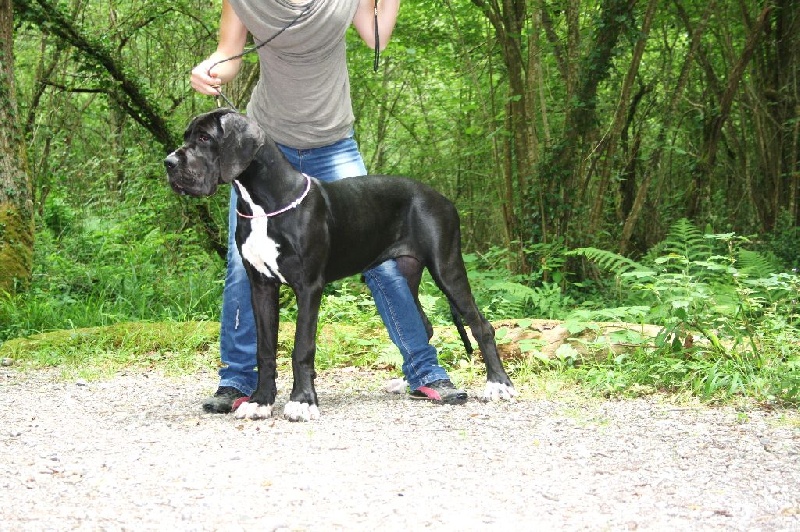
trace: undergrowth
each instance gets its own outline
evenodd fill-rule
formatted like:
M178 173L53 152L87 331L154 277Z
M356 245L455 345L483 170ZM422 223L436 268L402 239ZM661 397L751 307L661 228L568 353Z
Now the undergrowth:
M779 272L777 262L748 248L749 239L733 234L704 234L684 219L674 225L668 236L639 262L606 251L592 248L573 249L568 255L583 257L611 276L618 306L613 308L614 317L661 325L661 329L650 348L639 348L630 353L611 356L594 364L568 368L576 378L608 394L635 394L653 391L685 392L710 400L722 400L736 396L749 396L765 402L800 403L800 302L800 278L794 273ZM571 313L571 319L591 320L609 316L610 308L587 307Z
M800 303L800 280L795 272L782 271L778 262L739 235L704 233L684 220L677 222L664 240L638 261L598 248L563 249L553 262L581 259L591 273L576 283L566 275L509 274L510 253L499 249L464 255L477 304L491 321L512 320L520 327L532 327L532 318L560 320L573 336L551 356L543 354L543 342L529 337L516 342L521 355L505 362L518 387L559 388L572 381L601 396L632 396L664 392L722 402L741 397L765 403L797 405L800 401ZM37 242L35 282L23 296L0 295L0 356L30 367L63 367L86 376L110 374L124 367L156 367L177 373L218 366L218 315L224 264L195 245L190 231L179 238L152 229L130 239L131 226L141 231L146 225L134 219L115 225L88 219L73 235L44 231ZM398 370L403 360L386 335L367 288L356 276L327 286L320 318L317 358L318 369L354 365ZM446 300L426 274L419 299L438 332L434 339L443 364L459 382L479 384L485 374L480 354L468 355L454 331ZM623 351L585 340L582 334L599 328L602 321L657 325L655 335L618 332L613 340ZM284 287L281 297L282 328L278 357L282 368L288 371L296 309L291 291ZM498 343L508 342L503 327L498 328Z

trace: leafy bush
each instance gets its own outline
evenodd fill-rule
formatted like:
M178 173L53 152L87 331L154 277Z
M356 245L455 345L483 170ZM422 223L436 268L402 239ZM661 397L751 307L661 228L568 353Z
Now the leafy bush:
M800 403L800 277L782 270L779 262L748 239L732 234L705 234L684 220L675 224L665 239L638 261L598 248L581 248L560 255L551 249L551 265L582 258L600 271L591 283L577 284L541 271L528 275L510 274L511 253L501 248L464 256L476 302L490 320L529 318L559 318L574 335L593 326L595 321L623 321L661 326L654 343L644 337L626 342L638 348L600 360L585 360L566 344L553 360L536 356L536 342L519 346L529 357L508 364L516 381L552 374L582 382L605 394L635 395L659 390L696 395L712 400L745 395L769 402ZM159 207L116 212L114 217L53 201L54 218L37 232L34 280L29 293L18 296L0 295L0 340L60 329L72 330L130 322L218 321L224 264L201 246L202 238L191 229L159 224ZM398 367L402 362L395 347L389 342L367 287L356 276L326 286L319 323L338 325L321 334L318 356L320 368L352 364ZM446 337L437 340L441 360L459 379L473 378L482 371L479 357L467 357L458 339ZM419 298L433 325L452 327L449 305L428 274L424 275ZM86 333L100 335L88 353L72 342L57 360L85 361L87 356L119 361L135 355L106 347L105 338L115 336L101 327ZM290 289L281 292L282 321L289 325L296 317L296 303ZM165 343L153 351L186 351L159 333ZM286 344L280 356L284 364L290 348Z
M642 351L636 356L617 356L598 366L582 371L583 378L609 392L641 387L672 390L687 389L695 394L710 398L744 393L770 400L800 401L800 333L797 328L800 318L800 278L794 274L776 272L774 262L745 247L751 241L733 234L702 234L683 219L675 224L668 236L639 263L595 247L572 250L569 255L584 257L611 274L622 289L617 292L622 301L636 311L628 319L661 325L663 329L657 338L654 351ZM583 311L580 317L592 319L598 314Z
M767 253L775 256L781 261L782 265L785 269L792 269L796 272L800 267L800 227L794 224L791 213L787 211L782 211L778 217L776 225L773 231L765 236L760 246L763 253Z
M74 217L84 220L80 223L72 223L55 235L48 224L37 232L33 281L28 293L0 298L0 340L51 330L106 325L124 321L199 320L216 319L220 305L224 265L198 244L199 239L190 228L177 235L163 232L146 211L135 211L118 221L77 211ZM69 210L64 205L58 209Z

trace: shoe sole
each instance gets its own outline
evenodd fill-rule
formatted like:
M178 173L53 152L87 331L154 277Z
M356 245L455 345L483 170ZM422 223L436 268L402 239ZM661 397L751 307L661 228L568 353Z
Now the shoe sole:
M468 397L466 393L460 394L453 394L440 399L436 399L420 393L416 395L413 391L409 396L410 399L418 401L427 401L436 404L459 405L464 404L468 401Z

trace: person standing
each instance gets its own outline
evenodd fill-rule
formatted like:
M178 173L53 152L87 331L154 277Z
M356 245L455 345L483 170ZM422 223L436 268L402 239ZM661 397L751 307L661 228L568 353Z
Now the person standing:
M375 0L311 0L304 2L289 0L223 0L217 49L191 71L191 86L200 94L218 96L221 87L237 75L248 34L252 34L258 48L260 75L246 110L272 138L296 169L324 182L368 174L353 135L354 119L346 60L345 34L351 23L368 47L375 48L375 23L382 49L390 39L398 16L400 0L380 0L376 7ZM403 371L411 391L410 397L448 404L461 404L467 400L467 394L453 385L445 370L439 365L437 351L429 342L425 326L407 283L393 259L363 273L389 335L403 356ZM228 413L236 399L251 395L257 385L256 360L256 331L250 296L250 286L234 238L237 218L235 189L231 186L227 264L221 321L220 352L222 363L219 386L215 394L203 402L206 412Z

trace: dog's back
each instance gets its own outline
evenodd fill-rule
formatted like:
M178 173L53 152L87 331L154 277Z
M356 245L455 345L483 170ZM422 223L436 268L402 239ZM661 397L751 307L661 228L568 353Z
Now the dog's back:
M355 253L366 268L402 255L414 257L428 267L434 255L432 248L442 245L441 235L458 235L460 231L458 214L452 202L431 187L417 181L403 177L379 175L371 175L318 184L327 204L331 239L331 268L336 271L336 257L346 253L351 264ZM331 271L337 277L339 272ZM428 217L427 213L437 213Z

